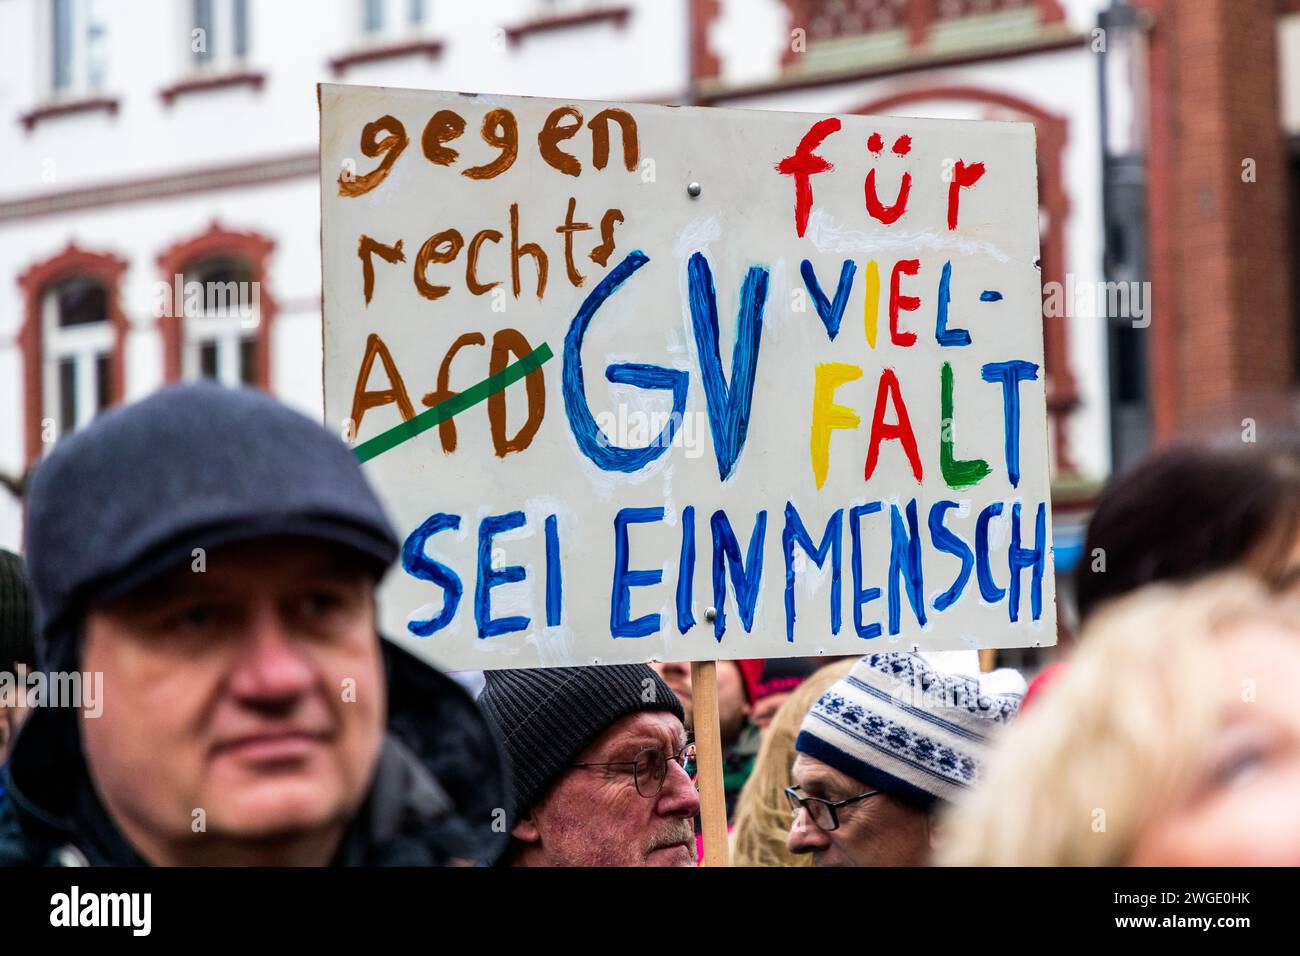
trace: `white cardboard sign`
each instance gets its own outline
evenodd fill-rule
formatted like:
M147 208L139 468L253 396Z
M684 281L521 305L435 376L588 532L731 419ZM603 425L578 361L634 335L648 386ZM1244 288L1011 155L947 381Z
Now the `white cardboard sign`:
M381 593L383 631L447 670L1047 645L1055 638L1034 135L1031 125L640 105L326 85L320 86L326 422L351 441L406 544Z

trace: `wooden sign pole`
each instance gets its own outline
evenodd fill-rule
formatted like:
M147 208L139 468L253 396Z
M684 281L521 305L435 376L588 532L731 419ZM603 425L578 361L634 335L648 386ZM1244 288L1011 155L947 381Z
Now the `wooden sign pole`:
M704 866L729 867L728 841L718 703L716 662L711 661L692 662L692 693L694 704L694 730L697 753L697 778L701 807Z

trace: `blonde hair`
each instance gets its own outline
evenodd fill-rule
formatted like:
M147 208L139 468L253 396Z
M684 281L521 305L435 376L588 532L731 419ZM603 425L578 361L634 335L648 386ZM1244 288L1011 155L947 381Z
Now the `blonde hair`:
M791 810L784 791L792 782L791 768L796 755L794 745L800 725L818 697L832 684L848 673L858 657L826 664L805 679L780 706L768 727L752 771L738 799L731 848L732 866L811 866L811 855L790 853L785 845L791 822Z
M954 806L942 825L937 862L948 865L1110 866L1127 863L1139 838L1151 822L1192 795L1203 745L1224 707L1214 639L1227 627L1246 621L1266 622L1294 632L1294 620L1270 602L1262 585L1241 575L1227 575L1188 586L1154 585L1107 605L1087 626L1064 674L1000 737L975 789Z

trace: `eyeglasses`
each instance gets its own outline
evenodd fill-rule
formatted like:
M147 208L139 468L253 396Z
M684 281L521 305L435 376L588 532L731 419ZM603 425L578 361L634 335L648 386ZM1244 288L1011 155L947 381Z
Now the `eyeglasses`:
M830 801L822 798L803 795L799 793L802 787L792 786L784 789L793 814L797 816L800 810L806 810L814 824L824 831L835 831L839 826L838 808L878 795L881 791L870 791L839 801Z
M677 761L693 780L695 773L696 744L689 741L676 754L666 755L659 749L649 748L638 752L633 760L627 761L593 762L575 763L570 766L577 768L632 767L637 792L643 797L652 798L660 793L667 775L669 762Z

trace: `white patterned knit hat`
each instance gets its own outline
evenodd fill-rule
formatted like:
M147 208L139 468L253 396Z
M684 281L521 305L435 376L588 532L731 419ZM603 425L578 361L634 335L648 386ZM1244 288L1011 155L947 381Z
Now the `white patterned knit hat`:
M1014 670L1004 669L975 677L939 672L916 653L883 653L865 655L846 676L825 691L805 718L796 741L796 750L823 762L871 788L878 789L911 806L928 810L939 801L949 801L975 782L991 736L1017 714L1025 688L1024 679Z

